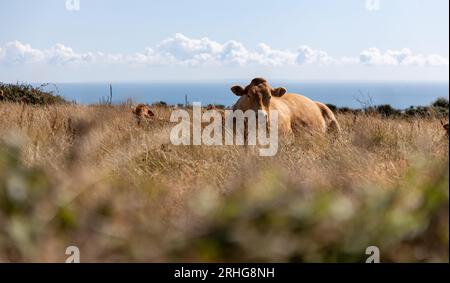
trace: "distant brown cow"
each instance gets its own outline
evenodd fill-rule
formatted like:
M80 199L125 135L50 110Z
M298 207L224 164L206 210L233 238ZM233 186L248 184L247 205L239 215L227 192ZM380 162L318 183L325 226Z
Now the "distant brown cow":
M3 90L0 90L0 101L4 100L5 98L5 96Z
M214 105L210 104L206 107L205 111L209 111L212 110L216 111L222 115L223 117L225 114L225 110Z
M244 88L240 86L233 86L231 89L234 94L240 97L232 109L246 111L248 110L261 111L268 116L271 110L278 110L278 122L279 130L283 133L291 133L298 132L299 128L303 128L312 131L325 132L332 130L336 132L340 131L339 125L332 111L325 105L298 94L288 93L286 89L281 87L277 88L272 88L264 78L254 78L250 84Z
M133 109L133 114L134 114L137 120L138 125L140 125L141 121L144 120L149 119L155 116L154 114L147 105L143 104L138 104L134 110Z
M218 110L218 109L215 105L211 104L209 104L206 108L206 110Z
M446 133L447 137L449 137L449 123L444 124L444 122L440 121L442 126L444 129Z

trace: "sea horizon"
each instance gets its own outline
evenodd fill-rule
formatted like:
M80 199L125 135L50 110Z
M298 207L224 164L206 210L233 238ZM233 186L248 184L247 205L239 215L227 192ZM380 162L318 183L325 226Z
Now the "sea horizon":
M42 88L47 91L52 91L68 100L81 104L95 104L110 96L109 86L112 85L112 102L116 104L125 102L130 99L136 103L154 103L163 101L168 104L185 104L186 96L189 103L200 102L204 105L211 104L218 104L230 106L238 99L229 89L234 85L247 85L248 81L235 79L222 81L207 80L199 81L128 81L115 82L97 81L88 82L42 83L34 82L29 85L36 86L47 85ZM424 106L428 105L440 97L449 98L449 81L358 81L306 80L302 81L286 80L272 80L270 84L274 87L284 86L290 92L301 94L317 101L342 107L361 108L363 103L374 105L388 104L398 109L405 109L411 106Z

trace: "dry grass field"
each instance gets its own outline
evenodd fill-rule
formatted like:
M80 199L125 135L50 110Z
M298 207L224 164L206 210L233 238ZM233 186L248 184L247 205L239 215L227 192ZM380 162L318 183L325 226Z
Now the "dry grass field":
M260 157L256 148L240 146L174 146L169 141L171 108L153 106L152 111L160 118L138 126L128 106L80 105L37 106L0 102L0 262L64 262L66 247L74 245L80 248L82 262L145 262L190 261L223 262L233 261L332 262L364 262L367 257L365 251L368 246L379 246L382 262L448 262L449 202L448 189L448 141L438 118L384 118L374 115L338 114L337 118L342 128L341 136L304 136L281 139L278 154L273 157Z

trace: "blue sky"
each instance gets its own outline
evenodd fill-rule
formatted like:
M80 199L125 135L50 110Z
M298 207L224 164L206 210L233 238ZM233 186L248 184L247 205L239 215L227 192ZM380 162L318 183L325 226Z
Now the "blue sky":
M244 78L260 75L268 77L297 80L448 80L449 36L449 0L368 0L282 0L278 1L258 0L235 1L176 0L79 0L79 10L69 9L65 0L1 0L0 7L2 14L0 21L0 76L3 81L81 81L224 80L232 78Z

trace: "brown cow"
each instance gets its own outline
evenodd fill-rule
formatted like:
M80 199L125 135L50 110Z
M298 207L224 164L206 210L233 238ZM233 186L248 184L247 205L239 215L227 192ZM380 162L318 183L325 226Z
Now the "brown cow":
M218 107L212 104L208 104L205 110L206 111L211 111L209 110L217 111L223 118L225 115L225 110Z
M449 123L443 124L445 123L441 121L443 120L440 121L442 126L444 129L446 133L447 137L449 137Z
M218 107L212 104L208 104L206 108L206 110L209 110L207 111L212 110L218 110Z
M143 104L138 104L134 110L133 109L133 114L134 114L137 120L138 125L140 125L141 121L144 120L149 119L155 116L154 114L147 105Z
M4 100L5 98L5 96L3 90L0 90L0 101Z
M340 127L332 111L325 105L298 94L288 93L286 89L281 87L273 89L264 78L254 78L248 86L244 88L240 86L234 86L230 89L234 94L240 97L232 109L246 111L248 110L261 111L268 116L271 110L278 110L278 121L280 133L289 133L298 132L300 127L305 128L311 131L316 131L324 133L330 131L340 132Z

